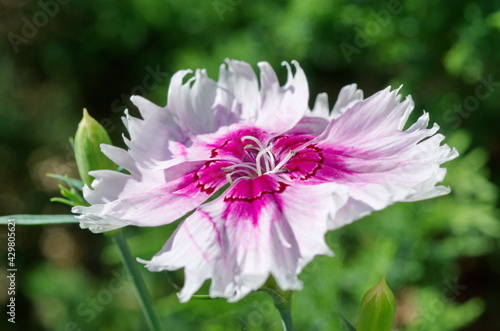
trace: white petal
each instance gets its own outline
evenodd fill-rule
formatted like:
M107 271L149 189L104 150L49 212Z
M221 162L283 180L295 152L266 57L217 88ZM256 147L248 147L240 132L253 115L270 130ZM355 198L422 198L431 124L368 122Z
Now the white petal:
M135 181L131 176L112 171L105 170L90 173L97 178L93 184L95 191L85 188L85 198L94 205L87 207L79 206L72 209L74 213L83 214L80 218L82 227L87 227L94 231L107 231L108 226L123 227L128 225L145 226L156 226L173 222L186 214L208 199L210 195L226 183L225 174L220 168L228 165L211 163L218 169L212 170L202 162L196 163L179 165L165 171L163 180L155 183ZM102 181L102 178L107 178L107 181ZM106 184L101 187L101 182ZM164 179L170 179L167 183Z
M188 139L175 122L172 113L166 109L158 107L149 111L148 119L139 119L129 115L126 113L125 121L126 121L130 136L130 140L124 139L129 149L129 153L138 164L145 168L151 167L157 162L170 160L173 154L165 147L170 140L181 141L185 142ZM144 104L150 102L141 97L135 96L131 100L139 107L144 107Z
M216 258L221 255L221 246L219 242L219 231L211 220L209 215L198 213L190 217L180 224L176 231L175 231L159 253L155 255L151 261L146 261L138 258L140 262L145 263L147 268L151 271L174 270L184 268L185 278L185 284L179 296L180 302L187 302L195 292L201 287L205 280L213 277Z
M285 62L282 64L287 67L288 73L288 80L284 86L280 88L276 75L274 71L267 62L258 63L261 70L261 103L256 124L260 128L276 134L283 133L293 128L303 117L308 109L308 105L309 93L307 80L303 71L297 62L293 60L296 72L293 74L289 64Z
M202 206L182 224L160 252L149 262L144 261L150 271L185 269L186 283L180 294L181 301L186 301L198 290L205 280L212 279L210 291L211 297L225 297L231 302L237 301L250 292L262 286L269 276L273 275L280 287L285 290L292 289L301 289L303 283L296 277L304 266L317 254L333 255L323 239L327 229L327 221L331 211L340 208L346 196L338 197L338 187L334 184L326 184L313 186L301 185L287 187L282 193L274 195L265 195L253 202L227 200L235 193L230 190L222 197Z
M396 90L391 92L387 89L362 101L358 101L341 116L331 121L325 132L309 143L320 149L323 156L323 167L314 175L326 181L330 176L332 180L349 188L349 199L337 216L330 224L331 229L347 224L368 214L372 211L382 209L398 201L412 201L429 198L447 193L449 189L436 185L443 180L446 171L439 166L456 157L456 151L441 143L444 137L436 133L438 125L428 128L429 116L425 112L406 132L402 130L413 107L413 102L408 98L401 103Z
M325 93L321 93L317 95L314 106L312 111L312 115L316 117L320 117L325 119L329 119L330 115L329 108L328 99L328 95Z
M337 118L345 112L349 108L353 106L357 102L363 100L363 91L358 89L356 84L352 84L342 88L339 94L337 101L334 106L332 111L329 110L328 97L326 93L322 93L318 94L312 111L308 111L305 116L301 119L293 129L288 132L294 134L307 134L316 136L324 132L329 120Z
M247 62L226 59L227 66L222 64L219 72L217 104L225 106L230 108L232 113L236 114L242 120L248 122L255 122L257 118L258 114L260 99L257 76L251 66Z
M114 146L105 144L101 144L101 151L111 160L118 165L126 169L131 173L135 174L139 174L140 172L136 163L128 151Z
M337 118L344 113L347 109L351 107L357 102L363 100L363 91L357 88L357 84L349 84L351 85L344 86L339 93L337 100L330 114L330 118Z
M201 70L196 70L194 77L183 83L184 76L191 71L182 71L175 74L172 78L169 91L167 108L171 111L176 122L180 126L181 130L191 136L214 132L218 130L220 126L230 124L218 121L216 121L214 107L216 103L216 96L218 92L218 84L213 80L209 78L205 69ZM227 107L227 104L222 105Z
M370 214L374 210L372 207L361 201L356 200L352 198L348 198L348 199L336 212L333 217L330 218L328 225L328 230L334 230L344 226L351 223L356 220L360 219Z

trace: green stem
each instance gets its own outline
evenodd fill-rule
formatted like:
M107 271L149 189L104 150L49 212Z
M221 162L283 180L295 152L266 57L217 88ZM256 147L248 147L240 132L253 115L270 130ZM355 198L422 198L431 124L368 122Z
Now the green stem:
M273 277L269 277L265 284L259 290L263 291L269 294L273 300L274 305L278 310L280 314L284 331L293 331L294 329L291 313L292 291L283 291L277 284Z
M161 324L146 286L136 265L136 260L131 255L123 231L119 230L116 234L112 236L114 243L118 246L122 261L127 272L135 287L141 307L150 330L153 331L162 331Z
M278 309L281 316L282 322L283 327L284 331L292 331L295 329L294 328L291 315L291 307L289 306L288 308L284 309Z

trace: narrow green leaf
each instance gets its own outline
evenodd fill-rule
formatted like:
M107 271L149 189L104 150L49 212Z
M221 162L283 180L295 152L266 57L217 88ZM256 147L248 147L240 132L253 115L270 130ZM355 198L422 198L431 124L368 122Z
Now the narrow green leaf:
M59 186L62 196L75 203L76 206L82 205L84 206L88 206L88 204L78 192L73 188L70 189L72 190L69 190L60 184Z
M293 293L291 290L284 290L279 287L276 281L273 276L269 276L268 280L257 290L268 293L271 297L275 306L279 312L282 320L283 331L293 331L294 327L292 319L291 310L292 297Z
M64 182L65 183L71 188L75 188L81 191L83 187L83 185L82 181L74 178L70 178L66 176L56 175L58 174L56 174L49 173L45 175L51 178L57 179Z
M14 219L16 225L33 225L56 224L75 223L79 223L79 219L76 219L74 215L29 215L23 214L25 215L16 215L0 216L0 224L8 224L8 221Z
M60 190L62 196L66 198L70 199L70 198L73 194L70 190L60 184L58 186Z
M339 313L337 313L341 319L348 329L350 331L356 331L355 327L341 314Z
M78 205L74 202L67 199L62 198L58 197L54 197L50 199L50 202L57 202L68 205L72 207L76 206Z

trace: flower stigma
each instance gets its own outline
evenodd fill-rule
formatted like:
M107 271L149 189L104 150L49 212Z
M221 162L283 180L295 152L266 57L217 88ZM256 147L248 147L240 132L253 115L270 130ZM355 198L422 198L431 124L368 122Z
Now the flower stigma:
M244 150L254 150L257 152L254 158L254 161L249 162L245 162L222 168L223 171L227 172L226 178L231 185L236 181L242 179L252 179L267 174L288 172L289 170L283 167L291 158L298 153L294 150L290 150L288 154L276 165L276 159L274 155L271 151L274 146L272 142L266 147L262 144L262 142L255 137L251 136L243 136L240 141L250 140L256 144L249 144L244 146ZM233 181L233 175L240 175L237 179Z

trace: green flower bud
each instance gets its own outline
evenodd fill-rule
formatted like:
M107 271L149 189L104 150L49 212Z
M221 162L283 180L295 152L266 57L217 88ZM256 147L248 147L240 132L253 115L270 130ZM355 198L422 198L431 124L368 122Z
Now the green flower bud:
M394 319L396 304L394 296L387 284L384 277L382 281L374 287L367 291L364 296L360 308L358 322L357 331L390 331Z
M102 143L111 145L111 141L105 129L94 119L89 114L85 108L83 111L83 117L78 126L74 141L74 149L76 162L80 176L83 182L89 186L92 183L93 179L88 173L90 171L104 169L111 169L116 170L117 166L101 152L100 147Z

